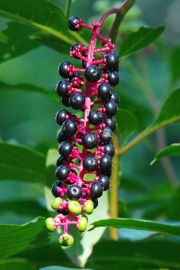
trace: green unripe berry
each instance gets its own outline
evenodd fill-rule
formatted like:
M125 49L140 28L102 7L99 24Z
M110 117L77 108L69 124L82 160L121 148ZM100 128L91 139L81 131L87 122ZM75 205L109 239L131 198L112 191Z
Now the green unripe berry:
M46 221L46 226L48 229L48 230L53 232L54 231L55 231L54 223L54 219L52 218L47 218Z
M92 214L94 209L94 204L91 200L87 200L84 205L84 210L86 214Z
M59 241L60 245L65 246L71 246L74 242L74 238L69 234L64 234L60 236Z
M72 213L76 214L76 215L80 214L80 213L82 209L80 203L77 201L70 201L68 205L68 210Z
M88 221L86 217L81 217L79 220L77 228L79 231L84 232L86 230Z
M52 202L51 206L54 210L58 210L61 204L62 200L60 197L59 197L55 198L56 199Z

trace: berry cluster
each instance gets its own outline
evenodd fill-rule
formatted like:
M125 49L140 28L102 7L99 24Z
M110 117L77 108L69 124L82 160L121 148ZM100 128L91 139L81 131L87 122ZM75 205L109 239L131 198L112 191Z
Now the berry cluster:
M56 197L51 206L53 209L57 210L58 214L55 218L48 218L46 221L47 228L51 231L55 231L58 226L64 226L64 230L59 239L59 243L64 246L69 246L73 244L74 240L72 236L68 233L68 226L73 225L81 232L85 231L87 226L87 219L86 214L91 214L98 205L98 198L109 188L110 182L109 178L112 170L112 158L115 152L112 142L113 132L116 128L116 122L113 117L116 113L118 108L119 98L117 94L113 89L119 82L119 77L118 73L119 67L119 57L114 51L115 47L109 38L105 39L99 32L101 25L97 22L92 22L92 26L85 25L80 18L74 16L69 19L68 24L70 30L77 31L84 27L92 31L91 44L87 47L81 44L74 44L70 50L70 57L81 60L82 68L77 68L70 62L62 62L59 66L58 70L60 75L63 79L58 82L56 88L56 92L61 98L62 103L67 107L71 107L76 110L80 110L84 113L84 118L79 118L64 108L56 113L56 121L62 128L57 137L59 144L59 152L60 156L57 161L57 168L55 173L58 180L52 185L52 194ZM96 42L98 38L101 42L102 48L96 48Z

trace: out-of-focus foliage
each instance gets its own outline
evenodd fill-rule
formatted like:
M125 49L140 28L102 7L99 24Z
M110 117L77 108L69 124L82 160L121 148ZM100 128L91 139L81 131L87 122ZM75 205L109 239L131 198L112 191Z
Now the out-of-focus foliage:
M77 245L63 249L57 244L57 237L50 239L44 226L45 218L54 214L49 208L49 201L51 200L50 187L55 180L54 171L58 145L55 138L59 128L54 120L55 113L63 107L54 90L56 83L60 80L57 69L59 63L65 60L70 61L69 52L71 45L83 39L88 44L90 37L88 31L82 31L74 35L68 31L65 10L66 1L28 0L0 0L0 11L0 127L0 224L0 269L12 270L32 270L41 269L55 270L76 269L85 265L85 269L180 269L179 253L180 249L179 239L180 217L180 189L179 185L180 171L179 165L180 103L180 71L179 67L180 51L178 36L179 24L178 0L141 1L137 0L125 17L120 27L116 41L116 52L121 55L120 70L121 83L115 88L121 99L117 116L120 144L116 154L120 156L119 187L119 219L108 221L108 196L103 196L97 209L89 220L99 226L114 226L119 228L120 241L116 242L109 239L108 230L103 227L87 232L82 236L74 230ZM83 1L72 1L70 15L81 16L86 23L98 18L108 9L121 6L119 1L103 0ZM102 30L104 37L108 35L116 15L111 15L105 21ZM157 161L150 167L152 160Z

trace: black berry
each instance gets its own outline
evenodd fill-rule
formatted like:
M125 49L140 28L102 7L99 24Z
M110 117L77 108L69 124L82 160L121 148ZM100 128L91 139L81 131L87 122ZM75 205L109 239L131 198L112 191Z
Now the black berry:
M107 189L108 189L110 184L109 177L106 175L101 174L101 176L100 174L98 179L102 186L103 186L105 192Z
M62 156L61 156L57 159L56 166L59 167L61 165L66 165L67 161L66 157Z
M117 105L119 103L120 99L117 93L115 92L113 92L111 96L111 100L113 100Z
M84 106L85 102L85 98L84 95L78 94L79 93L75 93L71 95L69 99L69 103L72 108L75 109L80 109Z
M109 70L113 70L114 72L114 70L118 71L119 59L118 55L116 53L112 52L113 53L109 53L106 57L106 61L107 69Z
M94 210L98 205L98 200L99 199L95 198L92 200L94 205Z
M67 140L68 137L67 136L64 131L61 130L58 134L57 137L57 141L60 143Z
M82 138L82 142L83 146L84 146L88 149L92 149L96 147L98 143L98 139L96 135L92 133L89 133L85 134Z
M104 122L105 123L107 127L111 128L112 131L115 131L116 127L116 122L114 118L109 117L105 117Z
M103 99L103 100L107 100L107 99L111 98L111 96L113 92L111 85L106 83L101 84L98 88L98 93L99 97Z
M69 78L70 77L69 74L68 68L73 65L69 62L63 61L65 62L63 62L60 64L58 69L59 71L60 76L64 78Z
M59 150L60 155L65 156L69 155L71 152L73 148L73 147L72 143L71 143L67 141L62 143L61 143L58 150Z
M68 88L69 82L65 80L62 80L58 82L56 86L56 91L59 96L64 97L62 96L67 96L68 94Z
M112 160L111 156L110 156L107 154L103 155L100 159L100 167L102 170L106 170L107 171L111 169L112 165Z
M70 169L67 167L63 165L60 165L56 170L55 174L57 178L57 179L61 180L65 180L69 175L70 173Z
M60 125L62 125L65 120L67 120L67 118L70 114L67 110L63 109L59 111L58 111L55 118L57 123Z
M104 145L104 154L106 154L112 157L114 156L115 152L114 145L113 147L112 143L111 143Z
M53 195L56 197L59 197L59 192L58 191L62 186L62 182L58 181L56 181L52 186L51 190Z
M71 31L79 31L82 27L78 24L83 22L82 19L78 18L80 17L72 16L68 21L68 26Z
M107 127L103 129L102 130L100 133L100 137L102 142L104 143L108 143L112 140L113 134L112 130L108 127Z
M90 82L97 82L100 78L101 73L100 69L96 66L88 66L85 70L85 78Z
M117 105L113 100L109 100L111 101L107 101L104 105L106 110L106 115L110 117L114 116L116 114L117 110Z
M107 78L109 82L110 85L112 86L116 86L119 82L119 75L117 71L108 71L107 74L108 75Z
M78 200L82 195L82 191L81 187L80 187L77 185L72 185L68 187L67 191L67 195L70 200Z
M70 107L69 100L69 96L63 96L61 99L63 105L67 107Z
M62 128L62 129L67 136L72 136L76 133L77 129L77 123L76 125L75 121L71 120L67 120L63 123Z
M83 167L90 172L92 172L96 170L97 170L98 166L98 162L96 158L92 156L87 156L89 157L85 157L85 159L83 161Z
M102 113L97 110L93 110L91 111L90 112L88 118L90 123L96 126L97 125L101 124L103 121L104 117Z
M92 184L90 191L93 198L98 198L102 196L103 191L103 187L100 182L96 182Z

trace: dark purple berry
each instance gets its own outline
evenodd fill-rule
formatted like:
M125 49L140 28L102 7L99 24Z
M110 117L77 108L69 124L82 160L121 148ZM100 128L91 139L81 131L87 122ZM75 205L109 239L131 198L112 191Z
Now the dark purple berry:
M67 110L63 109L59 111L58 111L55 117L56 121L59 125L62 125L65 120L67 120L67 118L70 114Z
M97 125L101 124L103 121L104 117L102 113L97 110L93 110L91 111L90 112L88 118L90 123L96 126Z
M104 122L107 127L111 128L112 131L115 131L116 127L116 122L114 118L109 117L105 117Z
M100 69L96 66L88 66L85 70L85 78L90 82L96 82L100 79L101 73Z
M78 24L83 22L82 19L78 18L80 17L72 16L68 21L68 26L71 31L78 31L83 27L79 26L80 25Z
M104 154L106 154L112 157L114 156L115 152L114 146L110 143L105 145L104 146Z
M65 216L69 214L69 210L67 209L59 209L56 211L60 214L64 215Z
M113 92L111 85L106 83L101 84L98 88L98 96L104 100L108 100L107 99L111 98L111 96Z
M83 161L83 167L90 172L92 172L96 170L97 170L98 166L98 162L96 158L92 156L87 156Z
M71 120L66 120L62 125L62 129L67 136L72 136L76 133L77 129L77 125L75 121Z
M63 96L61 99L63 105L67 107L70 107L69 100L69 96Z
M110 85L112 86L116 86L119 82L119 75L117 71L108 71L107 74L108 75L107 78L109 82Z
M94 205L94 210L98 205L98 200L99 199L95 198L92 200Z
M59 143L63 143L62 142L67 140L68 137L65 133L65 132L61 130L58 134L57 136L57 140Z
M90 192L91 192L91 196L94 198L98 198L102 196L103 191L103 187L100 182L94 182L91 187Z
M104 105L106 110L106 115L110 117L114 116L116 114L117 110L117 105L113 100L109 100L111 101L107 101Z
M61 180L65 180L69 175L70 174L70 170L67 166L63 165L60 165L56 170L55 174L57 178L57 179Z
M103 143L108 143L112 140L113 134L112 130L108 127L107 127L103 129L102 130L100 133L100 138Z
M60 154L60 155L65 156L69 155L72 151L73 147L72 143L67 141L66 141L62 143L61 143L58 150Z
M64 97L62 96L67 96L68 94L68 90L69 92L68 88L69 82L65 80L62 80L58 82L56 86L56 91L59 96Z
M113 92L111 96L111 100L113 100L117 105L119 103L120 99L117 93L115 92Z
M105 192L107 189L108 189L110 184L109 177L106 175L101 174L101 176L100 174L98 179L102 186L103 186Z
M59 167L61 165L66 165L67 161L66 157L62 156L61 156L57 159L56 166Z
M82 195L82 191L81 187L80 187L77 185L72 185L68 187L67 191L67 195L70 200L78 200Z
M106 171L111 169L112 167L112 160L111 156L110 156L107 154L103 155L100 159L100 167L102 170L106 170Z
M112 52L113 53L109 53L106 57L106 61L107 69L110 70L115 71L113 70L118 71L119 59L118 55L116 53Z
M75 109L79 109L83 108L83 107L85 103L85 99L84 95L76 93L75 93L71 95L69 99L69 103L72 108Z
M58 181L56 181L52 186L51 190L53 195L56 197L59 197L59 192L58 191L62 186L62 182Z
M98 139L96 135L93 133L89 133L85 134L82 138L82 142L83 146L87 148L88 149L92 149L96 147L98 143Z
M64 61L64 62L61 63L58 68L60 76L64 78L69 78L70 76L68 70L67 70L72 64L69 62Z

